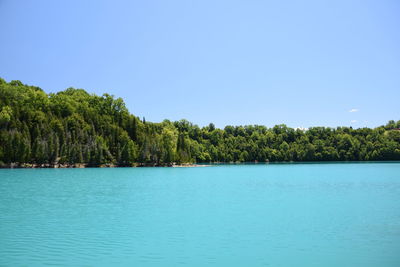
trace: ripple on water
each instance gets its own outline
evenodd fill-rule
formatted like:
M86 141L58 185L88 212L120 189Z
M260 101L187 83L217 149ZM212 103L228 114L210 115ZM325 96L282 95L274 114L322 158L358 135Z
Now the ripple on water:
M210 168L166 169L133 169L129 168L110 170L95 169L75 170L0 170L0 266L241 266L362 266L366 267L379 266L391 267L400 266L400 212L400 163L387 164L330 164L243 166L222 166Z

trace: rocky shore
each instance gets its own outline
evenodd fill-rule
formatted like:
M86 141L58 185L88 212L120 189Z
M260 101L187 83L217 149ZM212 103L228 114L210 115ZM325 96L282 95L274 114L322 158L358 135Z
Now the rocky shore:
M60 164L62 163L51 164L47 163L43 164L29 163L1 163L0 168L103 168L126 167L204 167L210 165L203 165L188 163L179 164L173 163L164 163L160 164L154 163L134 163L130 165L118 165L110 163L95 166L93 165L82 163L68 164L70 163Z

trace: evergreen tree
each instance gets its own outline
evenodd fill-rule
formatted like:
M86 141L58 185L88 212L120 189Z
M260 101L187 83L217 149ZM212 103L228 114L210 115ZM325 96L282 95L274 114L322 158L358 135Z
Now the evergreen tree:
M264 161L325 161L348 160L400 160L400 121L391 120L387 124L373 129L367 128L354 129L350 127L339 127L335 128L315 127L305 130L293 129L282 124L269 128L257 125L237 126L227 126L223 129L217 129L213 123L201 128L185 120L173 122L166 120L160 123L146 122L145 117L141 120L128 112L122 99L106 94L102 96L92 95L81 89L69 88L55 94L47 94L37 87L26 85L19 81L7 82L0 78L0 163L37 163L64 164L87 163L91 166L98 166L104 164L116 164L129 167L135 163L160 164L199 162Z

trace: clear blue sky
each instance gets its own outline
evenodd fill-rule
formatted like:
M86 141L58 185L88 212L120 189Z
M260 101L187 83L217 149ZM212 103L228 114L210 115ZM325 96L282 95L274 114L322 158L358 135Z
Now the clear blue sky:
M123 98L131 112L149 121L176 120L185 118L201 126L214 122L219 128L228 125L261 124L269 127L282 122L292 127L333 126L374 127L385 123L390 119L400 120L400 1L395 0L275 1L184 1L30 1L0 0L0 76L8 81L17 79L27 84L37 85L47 92L56 92L69 87L83 88L92 93L101 94L106 92Z

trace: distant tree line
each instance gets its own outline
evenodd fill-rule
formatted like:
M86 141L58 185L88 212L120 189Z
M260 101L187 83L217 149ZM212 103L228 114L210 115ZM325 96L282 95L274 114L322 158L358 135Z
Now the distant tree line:
M131 166L135 164L146 164L165 165L173 163L211 162L290 161L353 161L376 160L400 160L400 121L390 121L385 125L373 129L367 128L354 129L350 127L314 127L304 130L290 128L283 124L269 128L257 125L241 126L227 126L223 129L216 128L212 123L202 128L185 120L173 122L166 120L160 123L147 122L129 113L122 99L106 94L98 96L79 89L69 88L62 92L47 94L38 87L25 85L18 81L7 82L0 78L0 164L18 163L45 164L69 164L82 163L93 167L105 164L113 164L121 166Z

